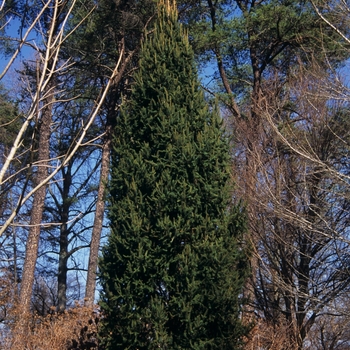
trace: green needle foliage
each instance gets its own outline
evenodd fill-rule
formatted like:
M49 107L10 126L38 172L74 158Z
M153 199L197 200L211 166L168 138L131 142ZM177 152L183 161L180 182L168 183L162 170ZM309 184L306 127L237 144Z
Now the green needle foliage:
M185 32L177 21L176 10L160 5L154 32L143 45L139 69L135 75L131 101L121 114L116 126L111 171L109 216L111 228L108 244L104 247L100 265L100 275L102 287L101 306L104 316L100 334L103 346L108 349L240 349L241 338L246 330L239 321L240 302L239 296L248 270L247 256L238 242L244 232L245 218L240 208L232 204L231 193L229 144L222 126L222 122L216 110L209 110L199 86L191 49Z

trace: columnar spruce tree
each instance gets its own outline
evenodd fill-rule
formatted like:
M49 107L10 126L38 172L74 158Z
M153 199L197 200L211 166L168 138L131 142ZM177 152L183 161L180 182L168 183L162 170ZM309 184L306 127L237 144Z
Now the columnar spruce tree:
M239 296L247 271L247 259L244 250L240 248L237 242L244 231L245 219L239 207L232 205L230 192L229 145L217 111L208 109L199 85L192 52L185 32L177 21L175 5L159 4L159 13L154 32L143 45L139 71L135 74L131 101L123 110L116 126L111 171L109 217L111 228L108 244L104 247L100 265L100 275L102 287L101 306L104 316L100 336L106 349L238 349L244 329L239 320L240 301Z

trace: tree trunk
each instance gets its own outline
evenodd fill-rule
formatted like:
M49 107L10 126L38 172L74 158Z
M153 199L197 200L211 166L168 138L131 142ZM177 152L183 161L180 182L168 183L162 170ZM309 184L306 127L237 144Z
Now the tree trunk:
M91 240L90 245L90 251L86 286L85 291L85 305L89 307L93 307L96 284L97 267L101 233L102 231L105 207L105 192L108 179L110 163L111 142L112 134L112 128L115 122L116 116L116 107L120 93L118 89L118 86L123 79L125 70L132 58L135 52L130 52L128 56L123 58L123 62L111 88L110 93L110 99L107 106L106 128L102 153L102 157L100 175L100 179L97 198L95 215ZM124 39L121 39L121 45L123 48L122 52L124 52Z
M96 284L96 275L100 240L103 224L105 205L105 194L106 184L108 180L110 161L111 139L111 127L109 124L107 127L102 153L102 160L101 164L100 177L94 222L90 246L90 250L85 296L85 305L89 307L93 307Z
M69 193L72 182L71 170L72 164L70 163L65 171L63 168L63 180L62 205L61 222L62 222L60 230L59 245L60 250L59 251L58 275L57 286L57 296L58 300L57 311L62 312L66 309L67 305L67 298L66 294L67 288L67 276L68 268L67 264L69 255L68 251L69 239L68 241L69 230L68 226L70 206Z
M21 312L19 328L20 332L25 332L25 328L26 320L30 311L32 292L34 281L35 268L38 254L38 250L41 227L42 217L44 209L47 186L44 185L35 192L33 200L32 207L29 231L26 246L26 252L20 290L19 300L21 308ZM49 144L51 132L50 128L52 120L52 110L54 95L52 90L53 84L48 86L48 97L45 99L40 120L37 166L37 171L34 180L34 187L43 182L48 175L49 161L50 152L49 149Z
M68 242L66 234L61 234L60 241L59 263L58 270L58 275L57 286L58 284L57 293L57 297L58 301L57 310L58 312L62 312L66 309L67 305L67 298L66 294L67 288L67 275L68 267L67 269L68 253Z

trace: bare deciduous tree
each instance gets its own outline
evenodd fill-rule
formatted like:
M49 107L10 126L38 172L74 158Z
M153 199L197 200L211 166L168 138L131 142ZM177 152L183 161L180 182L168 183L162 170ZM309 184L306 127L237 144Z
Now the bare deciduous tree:
M264 318L268 324L275 326L285 324L289 330L290 341L296 343L298 349L302 349L310 331L319 317L328 309L331 303L347 294L350 283L350 276L347 269L350 250L350 241L348 236L350 201L348 184L345 180L349 173L348 163L349 147L349 119L346 105L336 103L319 95L316 75L301 70L300 75L289 78L288 85L284 85L283 96L276 99L276 85L265 82L264 90L265 98L260 105L259 113L263 118L254 148L244 155L242 164L237 160L237 167L246 167L245 156L250 158L250 172L256 176L254 182L241 177L244 192L248 184L255 184L249 193L254 193L254 197L249 199L250 211L251 232L254 238L256 259L255 274L252 285L255 298L255 309L258 315ZM250 129L245 120L235 122L237 135L247 135ZM245 144L243 138L240 144Z

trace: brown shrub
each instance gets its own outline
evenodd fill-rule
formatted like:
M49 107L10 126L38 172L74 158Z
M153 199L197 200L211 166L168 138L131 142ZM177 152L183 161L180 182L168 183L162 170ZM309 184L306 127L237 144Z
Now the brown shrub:
M40 316L36 314L28 316L26 323L26 327L18 327L20 308L17 307L12 309L12 322L8 323L7 331L4 337L0 341L0 348L15 350L88 350L95 350L98 348L97 339L97 327L99 318L97 309L89 308L76 303L75 307L68 310L63 313L59 313L53 312L45 316Z
M246 341L244 349L247 350L294 350L298 348L296 343L291 343L290 337L287 336L290 332L290 326L286 325L282 322L278 325L272 325L267 323L263 320L259 318L251 331Z

